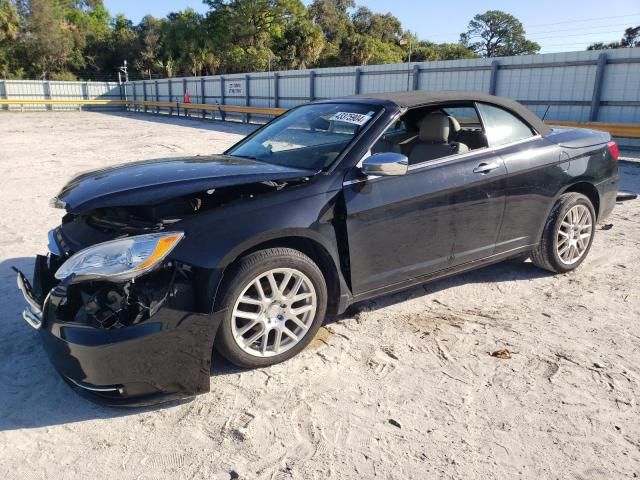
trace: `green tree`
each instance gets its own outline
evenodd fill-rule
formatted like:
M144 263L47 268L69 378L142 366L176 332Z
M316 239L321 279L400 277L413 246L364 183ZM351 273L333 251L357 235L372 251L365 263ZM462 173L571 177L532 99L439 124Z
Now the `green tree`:
M482 14L478 14L470 21L467 31L460 35L460 44L468 48L479 55L486 57L521 55L539 53L540 45L526 38L522 23L515 17L505 12L497 10L491 10Z
M607 43L601 42L596 42L592 44L587 47L587 50L600 50L611 49L620 48L623 46L619 43L621 42L614 42Z
M437 45L438 55L439 56L438 60L451 60L464 59L477 58L478 56L476 53L463 45L452 43L443 43Z
M630 27L625 30L623 37L619 42L609 42L611 43L597 42L592 44L587 47L587 50L599 50L619 48L627 48L640 47L640 26L635 27Z
M412 51L411 60L415 62L433 61L452 60L474 58L479 56L463 45L450 43L437 44L429 41L419 41L412 44ZM405 60L409 59L405 56Z
M74 53L74 31L73 26L65 22L64 10L60 4L45 0L31 0L29 6L29 14L27 18L27 25L28 35L24 42L30 57L28 67L39 74L40 78L48 78L52 72L60 72L65 71L71 60L78 60Z
M113 20L101 0L91 3L86 10L72 9L70 14L67 18L82 30L84 37L82 41L83 49L84 63L87 69L95 73L112 73L104 70L109 67L105 64L105 54L109 49L109 44L112 33L111 22Z
M348 61L349 55L345 56L344 50L347 47L342 45L343 40L348 39L350 45L355 45L363 43L353 37L355 34L349 13L349 9L355 8L355 0L314 0L309 7L309 14L314 24L318 26L322 31L324 39L324 44L323 49L317 62L317 66L335 66L346 65Z
M394 16L390 13L384 14L374 13L366 7L359 7L351 17L354 29L357 33L368 36L385 43L395 43L400 39L403 33L401 22Z
M123 61L133 62L136 58L140 49L139 38L133 23L122 14L119 14L111 20L111 31L105 51L106 55L104 60L103 67L107 72L116 72L123 63Z
M0 0L0 76L6 78L13 75L17 66L14 63L16 52L16 44L19 36L21 19L15 4L9 0Z
M325 44L322 31L319 26L313 24L311 20L306 16L290 21L285 27L282 37L274 42L273 49L275 56L278 57L278 67L284 69L305 69L317 62L323 49Z
M220 52L221 65L224 70L230 72L257 71L266 70L269 62L277 66L283 65L293 68L306 66L316 60L320 46L320 30L314 27L306 9L300 0L204 0L212 8L207 16L208 37L213 39L212 46L214 52ZM288 41L297 43L289 45Z
M136 69L143 73L151 79L153 71L157 70L158 62L160 58L162 48L161 37L162 29L164 21L156 18L150 15L146 15L137 27L139 45L140 49L134 62Z
M363 65L378 64L401 63L405 54L404 50L397 43L383 42L381 40L357 33L353 33L344 39L341 44L340 53L340 60L342 65Z
M339 44L347 34L351 25L351 21L348 11L351 8L355 8L355 0L314 0L309 7L309 12L314 23L319 26L322 30L326 40L329 43Z
M205 48L206 38L203 34L204 30L204 17L189 7L183 11L171 13L167 16L167 20L162 26L161 31L163 54L166 58L170 57L176 59L177 69L178 73L187 75L192 73L194 69L194 59L199 51Z
M0 0L0 42L11 41L16 40L18 36L20 25L20 20L16 6L12 0Z
M625 30L623 37L621 41L621 45L626 48L636 47L640 46L640 25L635 27L630 27Z

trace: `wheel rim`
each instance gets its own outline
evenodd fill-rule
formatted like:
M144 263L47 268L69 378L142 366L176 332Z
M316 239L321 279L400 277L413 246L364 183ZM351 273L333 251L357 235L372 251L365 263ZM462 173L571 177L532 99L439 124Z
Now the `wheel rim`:
M270 270L257 276L243 289L236 302L232 314L232 332L235 342L245 352L256 357L270 357L284 353L299 343L307 334L315 317L317 308L317 295L311 280L299 270L288 268L279 268Z
M579 261L584 255L590 243L593 230L592 218L590 210L585 205L574 205L566 214L561 223L557 236L556 244L557 253L561 262L567 265L572 265Z

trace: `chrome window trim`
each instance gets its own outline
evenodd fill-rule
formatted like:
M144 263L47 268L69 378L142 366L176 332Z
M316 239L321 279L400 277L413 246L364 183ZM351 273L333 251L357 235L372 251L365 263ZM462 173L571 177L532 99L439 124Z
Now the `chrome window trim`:
M473 156L482 153L487 153L496 152L503 149L541 139L542 135L536 134L531 137L506 144L492 147L486 147L459 154L450 155L437 160L433 160L409 166L408 169L408 173L435 166ZM364 178L356 179L343 182L343 186L346 186L366 181L374 180L387 177L375 176Z

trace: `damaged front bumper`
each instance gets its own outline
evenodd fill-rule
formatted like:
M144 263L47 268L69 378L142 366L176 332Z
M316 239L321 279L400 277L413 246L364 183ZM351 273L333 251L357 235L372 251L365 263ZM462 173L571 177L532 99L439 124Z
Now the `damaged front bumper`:
M34 272L33 288L22 272L17 271L17 282L27 304L23 314L25 321L40 333L45 349L52 363L67 383L84 395L110 405L125 405L142 406L209 392L211 357L213 342L220 320L220 314L201 314L193 305L193 294L191 286L186 278L177 279L176 273L155 274L157 278L137 280L135 289L143 289L145 280L152 282L149 288L158 289L158 284L163 285L161 299L148 306L121 303L117 293L122 286L101 282L70 284L69 280L56 283L53 277L53 255L49 257L37 256ZM147 309L142 316L124 310ZM129 318L134 324L123 320Z
M25 300L27 305L23 311L22 314L23 319L32 327L36 330L42 328L42 311L43 305L39 304L32 291L31 285L22 273L16 269L17 273L17 285ZM48 298L42 303L46 305Z

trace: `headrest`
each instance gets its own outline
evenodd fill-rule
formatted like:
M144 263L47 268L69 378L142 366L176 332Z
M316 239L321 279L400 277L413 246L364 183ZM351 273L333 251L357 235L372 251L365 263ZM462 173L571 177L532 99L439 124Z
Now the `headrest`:
M420 141L430 143L447 143L448 141L450 126L449 119L446 115L439 113L431 113L422 118L418 124Z
M450 129L454 131L452 132L459 132L461 129L461 127L459 123L456 118L452 116L448 116L449 121L450 125Z

